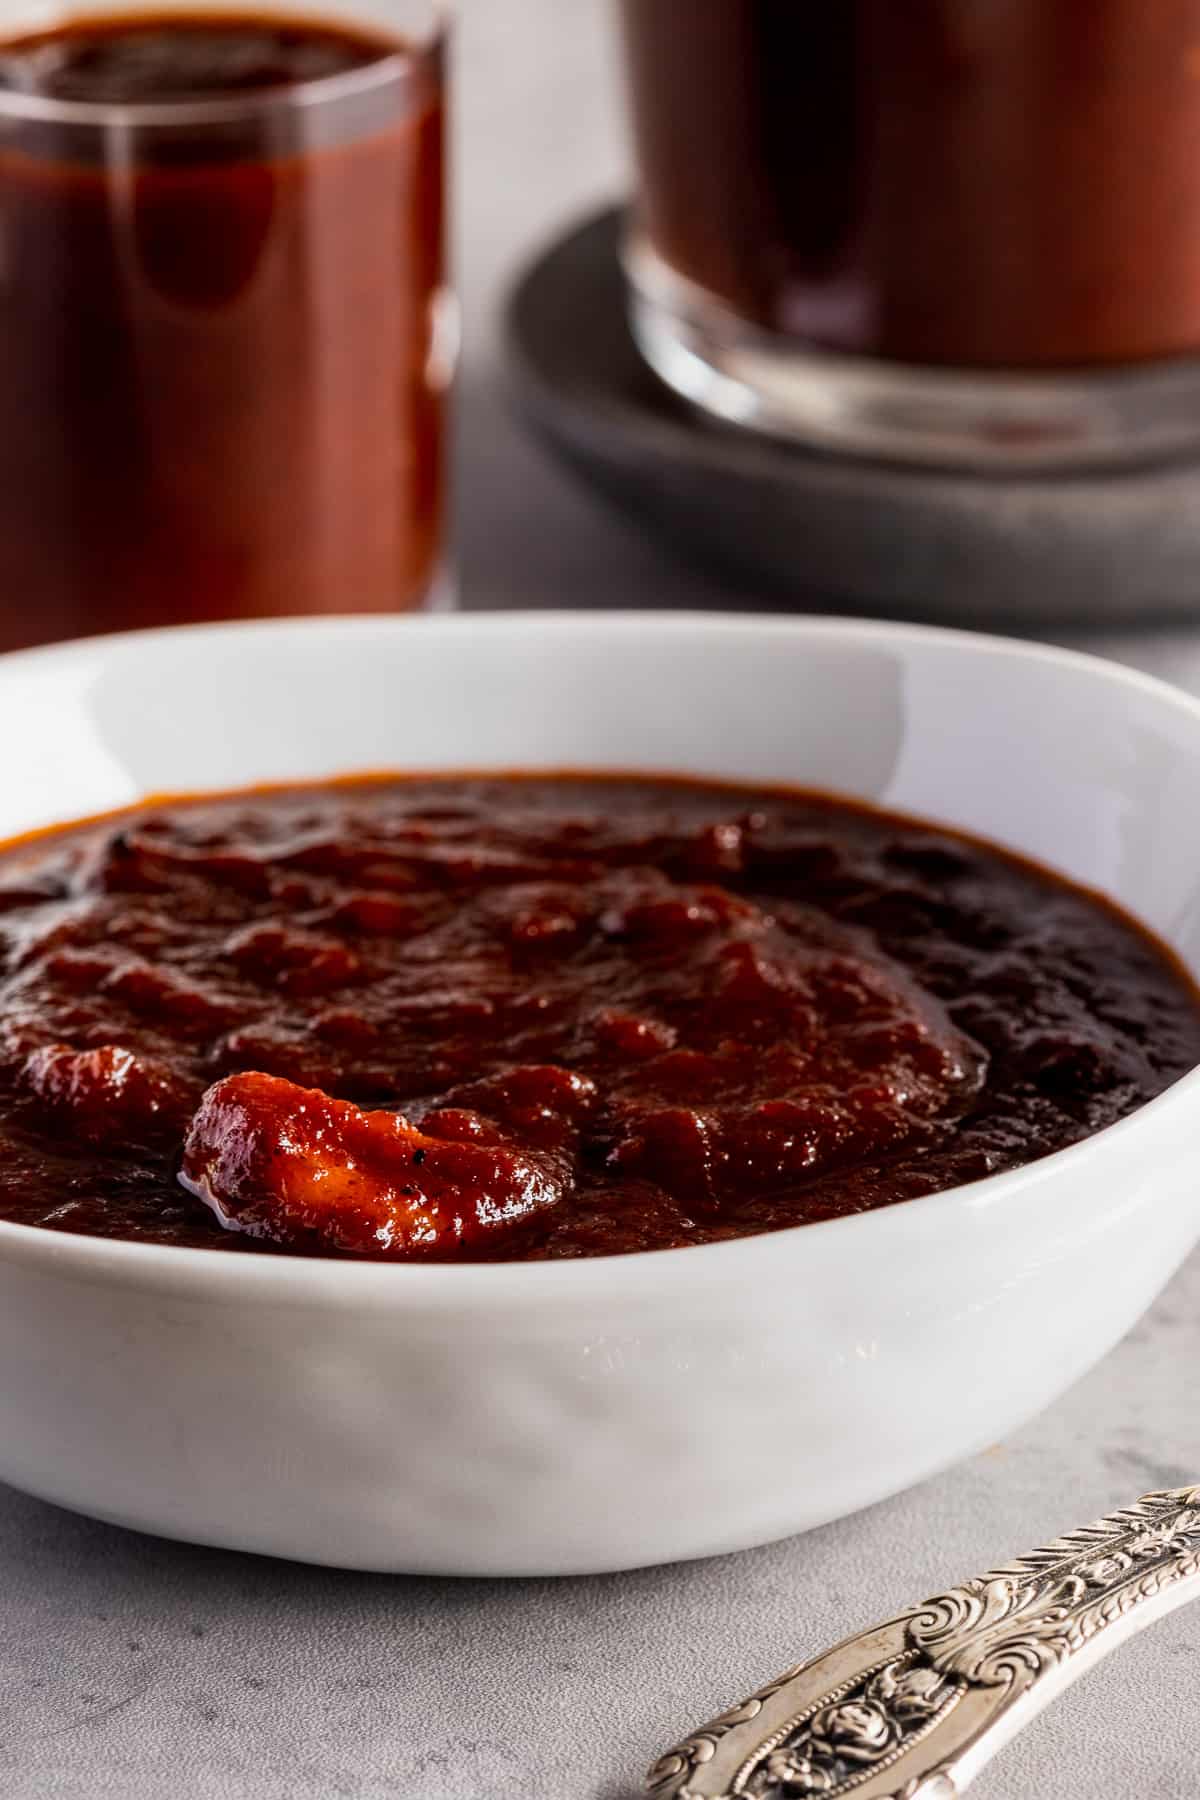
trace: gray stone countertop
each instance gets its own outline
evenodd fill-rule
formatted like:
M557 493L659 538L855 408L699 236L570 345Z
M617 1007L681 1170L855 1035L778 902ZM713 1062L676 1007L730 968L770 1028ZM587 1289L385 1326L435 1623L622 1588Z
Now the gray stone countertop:
M1154 1488L1200 1478L1200 1416L1193 1397L1200 1358L1200 1261L1192 1260L1144 1321L1104 1363L1031 1426L935 1482L812 1534L737 1557L587 1580L462 1582L349 1575L170 1544L103 1527L0 1488L0 1796L19 1800L625 1800L651 1753L790 1662L912 1601ZM468 331L460 423L460 570L468 605L751 604L753 597L683 572L574 490L507 421L496 363L496 303L512 269L571 214L621 189L623 155L603 0L464 0L459 67L460 266ZM1194 1799L1200 1792L1200 1733L1196 1733L1200 1611L1185 1609L1119 1653L1050 1709L978 1782L980 1800ZM1075 639L1200 691L1200 633Z

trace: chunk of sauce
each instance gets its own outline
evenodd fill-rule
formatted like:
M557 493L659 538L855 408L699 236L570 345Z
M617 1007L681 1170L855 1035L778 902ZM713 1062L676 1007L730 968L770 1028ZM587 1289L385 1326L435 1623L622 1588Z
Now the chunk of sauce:
M581 1256L702 1243L863 1211L1013 1168L1071 1143L1130 1113L1200 1061L1200 994L1166 949L1110 904L994 847L922 823L821 796L645 777L503 776L366 780L158 805L12 846L0 856L0 1217L58 1229L163 1243L389 1257L488 1260Z

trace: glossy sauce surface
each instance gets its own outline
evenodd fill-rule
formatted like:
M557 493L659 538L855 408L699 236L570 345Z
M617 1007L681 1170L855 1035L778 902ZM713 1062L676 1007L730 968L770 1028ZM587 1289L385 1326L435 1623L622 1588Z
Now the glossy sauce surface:
M1131 361L1193 352L1200 344L1200 0L778 0L710 0L685 8L675 0L620 0L646 225L667 263L756 322L835 349L921 363L1018 368Z
M78 20L57 29L0 43L0 88L59 100L108 105L201 99L287 87L365 67L389 49L388 45L327 24L252 16L155 15L151 12L98 21Z
M0 859L0 1216L62 1229L183 1244L374 1256L488 1259L577 1256L707 1242L890 1204L1030 1161L1123 1117L1200 1061L1200 995L1165 950L1114 908L1019 860L949 832L817 796L644 778L471 777L358 782L160 806L12 847Z
M436 297L443 279L443 94L438 54L346 26L234 12L103 18L0 44L0 231L8 274L0 284L0 649L93 632L187 621L318 612L393 610L422 604L434 578L441 540L443 404L433 345ZM48 118L19 110L28 99L135 109L115 126L74 111ZM147 118L136 107L194 105L202 110Z

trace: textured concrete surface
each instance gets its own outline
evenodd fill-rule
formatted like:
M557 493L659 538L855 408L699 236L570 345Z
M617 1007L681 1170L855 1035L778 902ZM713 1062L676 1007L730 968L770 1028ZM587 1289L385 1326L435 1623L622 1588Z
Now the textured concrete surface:
M343 1575L170 1545L90 1523L0 1488L0 1796L23 1800L625 1800L651 1754L800 1655L1149 1489L1200 1477L1200 1419L1193 1372L1200 1364L1200 1261L1193 1261L1128 1340L1084 1382L1027 1430L932 1484L815 1534L734 1558L587 1581L466 1583ZM470 604L746 604L753 597L685 573L579 495L507 422L494 369L493 309L499 282L550 229L618 187L622 163L601 0L466 0L460 109L463 255L469 337L461 426L462 572ZM1119 1653L1048 1712L978 1782L979 1800L1085 1800L1136 1793L1140 1800L1193 1800L1200 1790L1196 1695L1200 1666L1200 1610L1185 1609ZM1081 640L1200 690L1200 633Z

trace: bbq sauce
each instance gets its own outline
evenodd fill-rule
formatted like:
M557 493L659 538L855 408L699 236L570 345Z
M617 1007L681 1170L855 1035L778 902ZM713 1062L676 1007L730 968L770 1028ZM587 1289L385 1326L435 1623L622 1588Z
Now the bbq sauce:
M907 818L814 794L644 777L534 775L366 780L156 804L0 853L0 1219L112 1237L228 1250L480 1260L589 1256L705 1243L862 1212L1022 1166L1126 1117L1200 1062L1200 992L1165 947L1107 902L993 846Z

